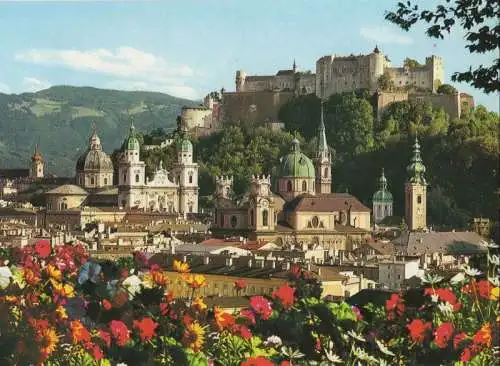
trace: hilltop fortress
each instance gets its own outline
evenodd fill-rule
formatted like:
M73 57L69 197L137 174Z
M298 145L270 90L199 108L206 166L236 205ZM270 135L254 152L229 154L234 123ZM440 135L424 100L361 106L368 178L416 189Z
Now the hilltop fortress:
M333 55L323 56L316 61L316 72L298 70L295 61L291 69L280 70L274 75L249 75L243 70L236 70L234 92L223 92L219 117L222 122L259 123L266 122L279 123L278 112L282 105L295 96L315 93L322 100L333 94L365 89L377 95L377 114L379 118L387 106L393 102L407 100L422 102L429 102L438 108L443 108L452 118L459 117L462 110L472 108L474 103L471 96L463 93L453 95L437 94L437 89L444 81L444 66L441 57L433 55L426 58L424 64L414 62L398 67L393 67L388 56L384 55L377 46L370 54L345 56ZM388 76L391 87L382 91L379 80L382 75Z

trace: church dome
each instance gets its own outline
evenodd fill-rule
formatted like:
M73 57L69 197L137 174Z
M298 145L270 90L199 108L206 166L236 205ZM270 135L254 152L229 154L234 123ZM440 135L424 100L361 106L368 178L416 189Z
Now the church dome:
M373 202L376 203L392 203L393 201L393 197L391 193L389 192L388 187L387 179L385 176L384 168L383 170L382 168L382 172L381 176L378 181L379 183L379 190L373 194Z
M139 150L140 148L140 144L135 131L135 127L132 122L131 124L129 134L127 138L125 139L124 144L122 150Z
M113 170L113 165L111 160L107 154L103 151L101 145L100 140L95 131L89 139L89 147L85 153L79 157L77 161L76 168L77 171L95 170Z
M193 150L193 146L189 139L185 138L183 138L183 139L179 141L177 145L177 149L182 152L189 152Z
M291 152L282 158L280 166L279 173L280 177L292 177L311 178L315 179L315 169L313 164L311 160L304 154L300 151L299 142L296 138L292 142Z

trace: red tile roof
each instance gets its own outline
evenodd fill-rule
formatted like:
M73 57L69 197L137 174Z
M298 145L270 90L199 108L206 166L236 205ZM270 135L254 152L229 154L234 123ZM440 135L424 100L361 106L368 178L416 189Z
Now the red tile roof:
M364 205L355 197L346 193L332 193L330 194L319 194L315 195L305 194L297 197L285 205L285 210L290 211L301 211L324 212L339 212L347 209L350 205L353 212L370 212L370 209Z

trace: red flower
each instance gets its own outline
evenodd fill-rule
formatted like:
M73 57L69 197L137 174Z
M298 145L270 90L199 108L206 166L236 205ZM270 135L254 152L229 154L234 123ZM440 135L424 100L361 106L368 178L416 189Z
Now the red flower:
M472 353L470 349L469 348L465 348L461 354L460 356L460 360L465 363L467 363L472 357Z
M265 320L269 319L272 313L272 308L270 302L262 296L253 296L250 300L250 305L252 309L255 313L259 314L262 319Z
M491 324L487 323L482 326L476 333L473 338L473 343L478 346L483 345L489 347L491 347L492 341L492 333Z
M491 284L486 280L482 280L478 282L474 280L471 281L471 282L467 284L462 287L462 292L469 295L470 296L476 296L483 299L489 299L490 297L490 292L492 288Z
M73 320L75 321L71 321L70 326L72 334L73 343L83 342L86 343L86 342L90 342L91 338L90 334L83 324L78 320Z
M51 252L51 245L49 241L47 240L39 240L35 245L35 249L36 253L42 258L45 258L49 256Z
M119 346L123 346L129 341L130 337L130 332L127 327L126 324L121 321L112 320L110 323L111 334L116 341Z
M457 303L457 299L455 293L449 289L447 288L441 288L435 289L431 288L427 288L424 292L425 295L429 295L430 296L434 295L438 297L438 300L450 303L453 307L454 311L458 311L460 309L461 305L460 303Z
M92 347L91 351L92 355L95 360L99 360L103 358L104 356L102 349L97 345L94 344Z
M247 361L242 362L240 366L274 366L274 363L266 358L262 356L257 356L259 357L251 357L246 360Z
M245 320L246 321L250 324L255 325L256 322L254 313L250 310L248 309L244 309L240 311L240 318Z
M243 289L247 286L246 282L243 280L239 279L239 280L234 281L234 286L237 291L239 291Z
M432 328L432 324L429 322L425 322L425 324L422 320L418 319L414 319L413 321L406 326L408 328L412 341L416 343L421 343L424 341L425 337L425 333L427 330Z
M218 307L214 307L214 315L215 323L218 329L221 330L231 327L235 324L235 319L233 315L225 312L220 308Z
M292 265L289 271L290 274L292 278L298 279L300 277L301 273L301 269L299 265L295 264L293 265Z
M292 366L291 362L287 360L281 362L280 366Z
M454 328L453 324L449 322L445 322L440 325L436 330L434 334L435 336L435 341L436 345L440 348L446 348L450 339L452 338L454 332Z
M467 336L465 332L461 332L457 334L456 334L453 341L453 345L455 350L457 350L459 347L461 342L467 338Z
M398 315L399 315L403 314L406 308L405 307L403 299L397 294L392 294L390 299L386 301L386 311L390 313L389 314L388 318L393 320L394 316L393 310L394 311L395 309Z
M98 334L99 336L104 342L108 348L111 346L111 336L109 332L103 330L99 330Z
M249 340L252 336L252 334L248 327L242 324L238 324L236 325L235 326L235 332L240 335L240 336L246 340Z
M112 307L112 305L110 301L106 299L102 300L102 306L103 306L105 310L110 310Z
M139 330L139 335L142 341L149 341L152 337L156 335L155 330L158 326L158 323L154 322L151 318L147 317L145 317L140 321L134 320L133 325L133 326Z
M283 308L288 309L294 304L295 300L294 293L295 293L295 289L291 287L287 284L283 284L278 290L276 290L272 293L272 297L276 299L276 298L279 299Z

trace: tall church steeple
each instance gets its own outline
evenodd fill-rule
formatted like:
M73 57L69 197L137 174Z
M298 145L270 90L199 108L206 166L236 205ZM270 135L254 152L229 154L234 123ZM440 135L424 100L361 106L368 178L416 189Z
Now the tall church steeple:
M405 212L406 220L409 230L422 230L426 228L426 191L427 183L424 175L426 171L425 165L423 164L418 136L416 134L413 146L413 154L410 163L407 167L408 178L405 184Z
M43 178L44 176L44 162L41 154L39 149L39 145L37 142L34 153L31 159L30 172L30 178L36 179Z
M321 114L320 123L318 131L318 144L316 156L316 193L331 193L331 187L332 181L331 170L332 162L331 155L329 147L327 143L325 127L324 122L324 110L323 101L321 101Z

